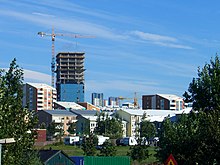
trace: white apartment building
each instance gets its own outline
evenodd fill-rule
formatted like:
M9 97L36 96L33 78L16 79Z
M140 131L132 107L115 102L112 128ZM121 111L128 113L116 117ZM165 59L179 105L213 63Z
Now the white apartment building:
M43 110L54 109L54 102L55 102L57 98L57 94L56 89L46 84L38 83L27 83L23 85L23 107L27 107L30 110L36 110L34 111Z
M169 117L176 116L176 114L186 113L186 111L181 111L163 110L150 110L132 109L123 109L116 111L116 112L122 120L126 121L126 136L130 137L134 137L136 136L139 125L142 119L143 114L144 114L145 112L146 116L145 120L149 120L151 122L156 122L159 124L166 118L164 117ZM188 109L187 114L189 111Z

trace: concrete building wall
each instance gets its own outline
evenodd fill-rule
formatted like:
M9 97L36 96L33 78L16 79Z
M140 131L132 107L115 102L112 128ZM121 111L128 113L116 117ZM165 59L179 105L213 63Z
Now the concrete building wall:
M24 107L26 107L27 106L29 110L34 110L36 111L46 109L53 109L54 107L54 103L56 100L56 89L49 86L45 84L35 83L27 83L23 85L23 93L24 93L22 102Z
M169 110L182 110L184 107L184 103L183 99L176 96L177 97L173 97L173 95L167 95L169 98L164 97L156 94L157 95L143 95L142 98L142 109L146 110L147 109L152 109Z

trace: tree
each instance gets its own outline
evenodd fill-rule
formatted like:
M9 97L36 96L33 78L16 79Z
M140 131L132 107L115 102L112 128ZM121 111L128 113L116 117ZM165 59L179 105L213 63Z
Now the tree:
M157 152L157 157L163 162L167 159L170 154L172 153L176 160L177 160L178 164L193 164L197 159L197 151L199 147L200 142L199 141L198 135L199 123L199 117L193 111L192 113L188 115L184 114L180 117L179 121L175 123L173 123L167 118L162 124L159 134L159 141L158 143L159 149Z
M106 140L101 147L100 152L100 156L115 156L116 155L116 151L117 151L115 146L114 146L110 140Z
M56 131L56 125L54 121L50 123L49 124L47 128L47 136L52 136L53 137Z
M198 112L199 122L199 128L198 132L199 136L200 146L198 154L199 162L204 161L204 156L207 162L211 164L216 160L220 164L220 159L216 154L220 154L219 146L220 142L219 137L220 139L220 63L219 56L216 54L215 58L211 58L210 63L206 63L202 69L198 68L198 77L193 79L189 85L188 94L190 97L190 99L193 103L193 110Z
M148 120L144 119L146 118L146 114L144 112L141 123L140 124L140 128L139 133L140 131L140 137L145 137L148 142L150 138L154 137L156 133L156 129L155 125Z
M219 156L220 152L220 106L219 108L220 100L220 63L217 55L214 60L212 58L209 65L206 63L202 70L198 69L198 78L193 78L192 82L189 85L188 92L185 92L184 95L186 102L193 102L193 110L189 115L182 114L178 121L174 123L170 122L167 118L163 123L159 133L159 144L158 142L159 149L156 155L163 161L167 158L170 153L172 153L179 164L193 164L196 162L200 164L211 164L215 163L220 164L220 160Z
M193 103L193 109L199 111L206 111L215 110L220 108L220 64L219 57L216 55L215 59L210 59L210 64L206 63L204 67L202 69L198 68L198 76L197 78L193 78L192 82L189 84L188 95L191 99L187 98L187 99L192 101Z
M75 134L76 132L76 123L74 122L72 123L70 123L67 131L71 134Z
M23 70L19 68L19 67L16 63L16 58L11 63L8 71L6 72L3 70L0 71L0 124L1 128L0 135L0 139L9 138L15 138L15 143L3 146L2 160L3 164L23 164L23 155L28 152L33 150L34 139L35 133L32 131L37 122L32 113L27 110L27 109L22 107L22 101L23 93L22 89L23 83L22 84L23 78Z
M139 144L132 146L131 145L127 154L129 156L133 159L132 160L140 162L146 159L150 156L148 148L150 146L146 145L145 144L145 139L141 138L137 138L137 143Z
M146 159L150 156L149 153L148 149L149 145L148 146L147 142L151 136L152 137L154 133L153 134L155 126L147 120L145 120L146 118L146 113L144 113L141 120L141 123L136 123L141 127L136 127L136 135L137 145L131 146L130 147L128 152L127 153L132 159L132 160L140 162Z
M95 148L98 144L98 140L96 136L94 134L90 133L88 137L85 137L83 138L82 149L84 151L84 155L89 156L95 156L96 154L96 148Z
M122 129L122 123L121 119L120 119L116 116L110 117L112 118L110 118L107 113L106 115L103 111L103 113L100 113L97 118L96 123L97 121L97 125L94 131L96 134L108 136L111 138L118 138L122 137L123 130Z

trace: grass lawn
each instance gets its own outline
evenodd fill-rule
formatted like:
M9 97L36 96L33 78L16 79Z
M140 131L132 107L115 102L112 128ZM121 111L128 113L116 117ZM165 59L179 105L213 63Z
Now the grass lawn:
M40 149L47 149L51 148L55 150L62 150L67 154L69 155L67 156L85 156L83 155L83 151L80 147L76 146L68 145L60 144L62 145L49 145L45 146L42 148L37 148ZM129 146L116 146L117 151L116 155L119 156L127 156L127 152L129 151ZM149 163L156 162L157 160L154 155L156 153L155 151L155 147L149 147L149 154L151 154L151 155L148 159L143 161L143 163Z

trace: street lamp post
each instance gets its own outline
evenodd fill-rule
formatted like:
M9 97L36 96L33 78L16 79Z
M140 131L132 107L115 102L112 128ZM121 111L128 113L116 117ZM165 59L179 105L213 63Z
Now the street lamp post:
M4 139L0 139L0 165L2 164L1 161L2 163L1 159L2 151L2 145L5 144L14 143L15 142L14 138L6 138Z

